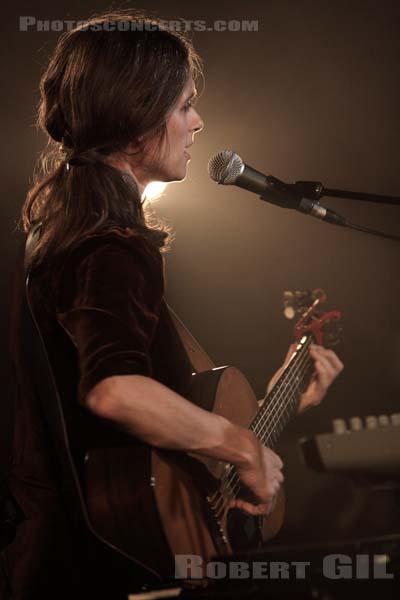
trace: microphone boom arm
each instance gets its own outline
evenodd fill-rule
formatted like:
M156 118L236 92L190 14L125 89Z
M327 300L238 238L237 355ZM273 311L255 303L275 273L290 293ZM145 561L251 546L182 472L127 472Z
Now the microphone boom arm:
M400 197L374 194L329 188L325 188L320 182L310 181L296 181L292 186L298 193L307 198L318 201L322 197L324 196L358 200L383 204L391 204L395 205L400 204Z

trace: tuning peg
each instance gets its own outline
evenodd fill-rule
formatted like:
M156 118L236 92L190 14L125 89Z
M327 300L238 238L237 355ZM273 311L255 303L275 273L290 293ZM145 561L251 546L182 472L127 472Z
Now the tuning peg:
M302 314L312 305L316 298L320 297L324 294L322 290L294 290L296 291L286 290L283 294L283 303L284 307L283 310L285 318L292 319L298 314Z

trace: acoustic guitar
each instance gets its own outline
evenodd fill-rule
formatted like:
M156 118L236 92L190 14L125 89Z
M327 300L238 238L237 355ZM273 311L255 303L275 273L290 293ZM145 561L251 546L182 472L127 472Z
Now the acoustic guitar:
M88 513L93 528L101 538L164 579L174 576L174 555L199 555L205 562L219 555L256 547L274 536L282 525L284 510L283 496L278 497L275 509L268 517L253 517L237 509L229 508L229 501L244 493L237 472L232 465L180 452L161 450L143 444L139 446L95 449L88 452L85 461L85 494ZM236 368L225 366L193 375L189 399L242 426L251 429L260 441L270 448L274 448L287 422L296 414L301 393L306 388L313 373L313 364L308 351L311 343L325 344L324 330L341 317L340 312L334 311L316 316L316 309L326 297L319 297L295 325L296 348L279 379L263 400L258 402L245 376Z

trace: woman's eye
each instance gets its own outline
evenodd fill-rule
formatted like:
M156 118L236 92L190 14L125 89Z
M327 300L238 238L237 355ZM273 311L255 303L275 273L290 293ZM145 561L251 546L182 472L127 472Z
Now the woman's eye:
M186 102L183 108L183 109L185 112L189 110L190 108L194 107L195 103L195 101L196 100L192 99Z

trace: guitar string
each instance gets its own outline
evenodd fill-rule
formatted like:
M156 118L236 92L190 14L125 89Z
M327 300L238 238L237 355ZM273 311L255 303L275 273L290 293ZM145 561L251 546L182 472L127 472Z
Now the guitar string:
M276 394L271 400L275 405L270 412L265 411L263 416L256 424L253 431L260 440L260 432L267 427L271 428L268 441L268 443L275 431L273 427L279 422L282 415L286 410L287 413L287 404L281 402L282 398L287 392L288 387L290 387L292 393L296 387L297 389L294 391L298 392L299 385L303 384L299 375L299 371L301 371L300 375L302 377L307 369L307 361L312 362L306 351L309 345L309 341L312 338L308 338L301 349L301 354L294 358L294 362L298 357L297 364L291 366L296 368L295 369L291 378L285 382L282 382L281 386ZM284 372L281 377L285 376ZM289 368L290 364L286 367ZM231 465L232 469L235 468Z
M222 477L223 481L220 489L215 492L210 498L210 500L218 495L219 497L218 501L214 503L213 510L218 512L218 517L221 515L229 501L235 498L237 493L241 487L240 480L236 471L231 464L229 468L229 474L227 471ZM307 369L311 366L311 360L309 356L303 354L300 358L296 367L296 373L300 371L304 374ZM289 381L284 387L282 393L276 395L280 400L287 391L287 387L292 387L291 392L293 392L294 387L298 387L298 383L296 386L291 385ZM274 412L278 415L275 421L278 420L285 410L285 405L281 404ZM231 498L226 499L222 493L228 491ZM291 403L296 399L292 397L290 400ZM232 482L236 479L234 486L232 488ZM278 408L282 409L278 414ZM272 430L269 435L273 434ZM225 479L230 476L230 479Z
M309 356L306 352L311 342L312 339L310 335L304 343L297 356L295 356L293 360L294 362L298 359L296 367L301 366L302 361L306 361ZM258 430L254 429L254 433L258 434L266 424L271 425L271 419L274 415L273 410L270 412L265 411L263 415L260 420L260 426ZM298 383L299 378L297 373L292 374L297 376L295 378L293 377L291 378L295 386L299 386L302 382ZM286 369L290 369L290 363L289 363ZM275 398L271 398L271 402L275 400ZM283 397L281 393L279 400ZM282 377L285 375L283 372Z
M265 429L263 426L267 420L270 430L266 430L267 435L265 442L261 439L262 443L266 445L270 445L270 442L276 431L275 428L276 424L279 423L280 419L284 412L287 412L288 408L288 404L281 402L283 395L287 393L289 388L291 393L298 392L298 383L293 384L290 382L282 386L280 395L277 394L275 399L276 405L273 412L267 415L266 419L262 419L262 425L258 432L255 430L253 431L258 434L260 430ZM240 487L240 481L236 471L231 464L231 476L225 483L225 485L231 493L235 493ZM298 374L300 369L303 373L308 369L307 360L303 360L298 363L295 373ZM289 403L289 405L297 402L297 398L291 396ZM234 480L236 480L233 488L231 487ZM225 476L229 476L227 472Z
M217 510L220 517L228 502L232 499L234 499L241 486L240 480L236 471L231 464L229 468L230 473L226 472L222 477L224 480L221 487L222 489L218 490L214 495L218 494L220 496L219 501L213 506L214 510ZM298 362L296 372L299 373L299 367L303 374L311 365L311 359L303 356ZM280 416L286 411L286 405L281 404L276 408L275 413L278 415L275 422L279 421ZM287 392L287 388L290 387L292 393L295 387L299 387L297 382L294 387L290 382L283 386L283 392L279 395L279 400L282 398L283 394ZM225 492L228 491L231 498L227 499L223 496L223 492ZM275 430L271 430L269 433L269 439L274 434ZM291 403L298 398L291 397L290 402ZM222 500L223 506L218 506ZM278 408L282 409L278 414ZM228 480L225 478L230 475Z
M282 382L281 386L271 401L275 403L272 411L264 415L256 424L254 431L255 434L259 433L264 427L267 421L269 426L274 425L279 421L281 416L287 409L287 404L281 402L283 395L286 394L289 387L291 392L295 391L298 392L299 385L303 383L298 376L296 381L293 379L286 382ZM226 491L234 498L236 493L240 487L240 480L232 487L233 480L239 477L234 469L233 465L230 465L228 474L227 470L221 478L222 482L221 489L215 492L210 497L210 501L216 500L216 496L220 496L219 501L212 507L219 512L220 508L219 504L221 500L225 500L222 493ZM293 375L303 375L311 363L310 355L305 352L311 340L310 336L304 344L300 355L294 370ZM268 435L267 444L276 430L272 428ZM289 402L292 403L295 398L292 397Z

